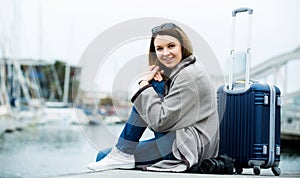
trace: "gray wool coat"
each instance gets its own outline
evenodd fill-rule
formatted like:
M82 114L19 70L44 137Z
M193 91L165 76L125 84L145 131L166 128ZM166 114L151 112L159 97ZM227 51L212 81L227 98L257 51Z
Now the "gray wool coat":
M161 132L176 131L176 136L172 148L174 156L178 159L174 161L166 160L160 162L147 168L148 170L161 171L171 171L180 172L185 170L207 158L214 157L218 154L219 140L219 121L217 113L216 93L212 83L205 69L199 61L192 55L191 55L176 66L171 72L170 79L166 82L165 91L165 96L161 99L150 84L142 88L133 96L132 101L137 110L143 119L153 131Z

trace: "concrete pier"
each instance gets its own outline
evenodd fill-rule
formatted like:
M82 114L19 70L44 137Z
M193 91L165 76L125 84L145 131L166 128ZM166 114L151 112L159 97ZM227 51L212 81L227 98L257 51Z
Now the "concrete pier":
M111 170L99 172L91 172L89 171L76 174L61 175L52 178L97 178L101 177L110 178L169 178L170 176L173 178L187 178L185 177L194 178L203 178L205 177L218 178L222 177L227 178L249 178L258 177L262 178L269 177L275 178L277 176L274 176L270 169L262 169L260 175L254 175L252 171L252 169L245 169L243 173L244 174L239 175L233 174L235 175L230 175L208 174L201 174L179 173L157 172L144 171L136 170ZM288 173L281 173L280 177L292 178L296 178L298 177L300 178L300 172L292 172Z

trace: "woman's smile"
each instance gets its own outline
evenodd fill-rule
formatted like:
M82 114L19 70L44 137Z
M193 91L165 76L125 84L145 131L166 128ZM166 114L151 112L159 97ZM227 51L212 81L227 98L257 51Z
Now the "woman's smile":
M173 62L171 60L175 59L172 57L165 57L162 59L168 62Z

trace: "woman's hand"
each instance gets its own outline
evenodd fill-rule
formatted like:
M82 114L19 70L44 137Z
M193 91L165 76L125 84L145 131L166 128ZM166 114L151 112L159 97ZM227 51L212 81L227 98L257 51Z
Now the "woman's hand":
M162 81L162 79L163 79L161 74L163 74L163 70L161 71L159 71L159 66L157 66L153 65L149 67L149 71L145 72L142 76L139 84L141 88L142 87L150 83L148 82L151 81L153 79L157 81Z
M164 72L165 71L161 70L157 72L156 72L153 78L154 80L159 82L163 80L162 75Z

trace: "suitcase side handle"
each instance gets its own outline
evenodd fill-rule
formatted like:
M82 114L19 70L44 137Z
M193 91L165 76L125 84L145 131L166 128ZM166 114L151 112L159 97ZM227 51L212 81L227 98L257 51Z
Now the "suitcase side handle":
M253 14L253 9L247 8L239 8L232 11L232 16L235 17L237 13L246 12L248 12L249 16L251 14Z

